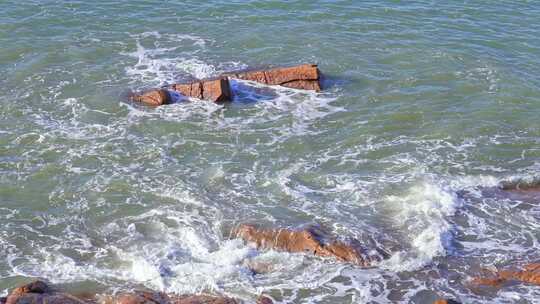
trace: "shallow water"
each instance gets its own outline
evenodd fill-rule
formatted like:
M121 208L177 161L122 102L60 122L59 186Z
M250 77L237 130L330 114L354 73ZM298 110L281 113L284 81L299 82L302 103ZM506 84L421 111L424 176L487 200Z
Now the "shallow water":
M533 1L415 2L375 1L297 1L293 3L262 1L163 2L159 1L1 1L0 10L0 294L31 277L42 277L67 288L105 292L144 287L171 292L202 292L223 293L252 303L262 292L283 303L428 303L437 296L459 299L467 303L538 303L539 288L518 284L499 290L472 290L467 281L482 269L540 260L540 203L487 195L480 189L515 180L539 180L540 163L540 3ZM315 62L326 75L325 92L318 94L235 81L236 101L224 106L201 102L182 103L153 109L121 102L124 92L249 67L305 63ZM244 222L293 227L318 223L334 234L378 243L393 253L390 259L369 270L299 254L259 252L228 236L231 226ZM273 264L273 273L252 275L244 263L249 258Z

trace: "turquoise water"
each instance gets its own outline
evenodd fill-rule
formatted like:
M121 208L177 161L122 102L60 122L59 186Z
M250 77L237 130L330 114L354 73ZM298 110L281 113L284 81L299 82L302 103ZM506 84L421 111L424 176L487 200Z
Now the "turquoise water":
M261 292L282 303L429 303L436 297L451 297L467 303L535 303L540 295L538 288L517 284L498 290L476 291L467 282L483 268L504 267L540 259L540 210L538 199L525 202L484 195L480 189L515 180L539 180L540 161L540 3L536 1L290 1L214 1L202 4L197 1L0 1L0 289L2 293L31 277L41 277L69 289L103 292L144 287L176 293L206 292L230 295L251 304ZM198 101L151 108L121 102L128 90L147 88L196 77L202 78L237 69L267 65L287 65L316 62L326 76L323 94L234 82L235 102L223 106ZM257 251L229 237L230 227L245 222L292 227L318 223L337 235L382 244L393 256L369 270L304 255ZM245 265L249 259L274 265L271 273L252 275Z

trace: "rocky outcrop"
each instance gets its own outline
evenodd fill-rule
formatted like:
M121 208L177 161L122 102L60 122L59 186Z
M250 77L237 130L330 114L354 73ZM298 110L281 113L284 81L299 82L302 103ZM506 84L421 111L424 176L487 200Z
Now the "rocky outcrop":
M509 281L516 281L536 285L540 285L540 263L531 263L518 270L507 270L499 271L488 276L473 278L472 283L476 285L484 285L496 287L500 287L505 283Z
M120 294L116 296L106 296L100 301L94 299L88 298L84 300L69 294L55 291L48 287L46 283L38 280L24 285L14 289L5 300L5 304L91 304L101 302L105 304L239 304L236 300L225 297L206 295L169 295L164 293L141 291Z
M269 298L265 296L261 295L257 300L256 304L273 304L273 301Z
M207 295L168 295L163 293L138 291L133 293L123 294L116 297L112 304L237 304L238 302L233 299L225 297L219 297Z
M174 84L162 89L155 89L139 94L134 94L131 96L131 100L151 106L158 106L173 103L174 99L171 95L172 91L178 91L182 96L188 97L216 102L221 102L230 101L232 97L228 80L225 78L218 78L220 79L202 80L185 84Z
M371 266L373 262L379 261L388 256L383 250L376 248L369 250L363 248L359 242L354 240L347 243L333 239L326 239L321 232L314 228L305 229L297 231L286 229L264 229L258 228L253 225L243 224L233 230L233 236L241 238L250 243L255 244L257 248L264 249L273 249L281 251L310 253L317 256L326 257L332 257L340 261L348 262L365 267Z
M227 77L253 81L269 85L277 85L299 89L321 91L320 78L320 72L316 64L305 64L291 67L276 68L264 70L248 71L230 72L221 75Z
M45 282L38 280L19 287L13 290L6 299L5 304L85 304L85 302L71 295L51 290Z
M434 300L433 304L461 304L461 303L454 300L448 299L439 299L435 301Z
M133 101L145 104L151 106L158 106L167 104L171 103L171 99L169 94L167 90L163 89L156 89L145 92L141 94L134 94L130 97Z
M175 91L186 97L194 98L216 102L224 102L233 100L230 85L228 79L234 78L253 81L269 85L277 85L299 89L320 91L321 87L320 82L321 76L317 65L311 64L305 64L297 66L279 68L275 68L264 70L231 72L222 74L218 79L212 79L200 80L188 83L173 84L160 89L155 89L147 91L141 94L132 94L131 100L152 106L158 106L173 103L173 99L169 91Z
M183 95L188 97L211 101L216 102L223 102L232 100L232 95L230 90L230 86L227 78L218 78L220 79L208 80L203 80L186 84L175 84L170 86L170 89L177 91Z

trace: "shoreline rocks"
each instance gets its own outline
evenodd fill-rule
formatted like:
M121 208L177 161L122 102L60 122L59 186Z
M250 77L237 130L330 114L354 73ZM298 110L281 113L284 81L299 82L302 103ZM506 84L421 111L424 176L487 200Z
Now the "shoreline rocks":
M164 89L155 89L157 90L152 90L145 92L141 94L134 94L130 98L131 100L151 106L159 106L171 103L171 99L169 93Z
M179 92L182 96L215 102L224 102L231 101L233 96L229 80L231 78L253 81L268 85L278 85L291 88L307 90L321 91L320 78L321 80L321 74L316 64L304 64L298 66L274 68L264 70L231 72L222 74L217 78L200 80L188 83L183 83L173 84L160 89L155 89L149 90L140 94L134 94L129 98L136 102L151 106L159 106L173 103L177 99L172 96L175 92Z
M174 84L165 88L149 90L141 94L134 94L131 96L131 100L151 106L159 106L173 103L180 98L173 93L177 92L183 96L188 97L215 102L223 102L231 100L232 96L228 79L224 78L215 79L202 80L184 84Z
M439 299L435 301L434 300L433 304L461 304L460 302L450 299Z
M367 249L363 248L358 241L353 240L349 243L342 242L334 239L324 240L322 233L316 229L311 228L295 231L288 229L264 229L258 228L254 225L242 224L232 231L232 235L242 239L249 243L254 243L258 249L271 249L295 253L303 252L322 257L331 257L342 262L348 262L363 267L368 267L377 262L387 257L386 253L377 248L370 254Z
M477 277L472 279L472 283L475 285L482 285L494 287L500 287L504 284L510 281L514 281L536 285L540 285L540 263L531 263L524 266L518 270L506 270L494 272L492 276L482 277Z
M121 294L115 298L113 300L111 304L239 304L236 300L226 297L221 297L206 295L169 295L164 293L156 292L136 291L136 292Z
M115 296L106 296L100 300L97 295L92 298L84 299L76 297L70 294L52 290L45 282L38 280L15 288L7 297L0 300L3 304L97 304L191 304L238 304L239 302L234 299L222 296L200 295L171 295L159 292L143 291L137 291L126 293L122 293Z
M247 71L232 72L221 74L223 76L262 83L268 85L278 85L286 87L307 90L321 91L320 80L321 76L317 65L313 64L306 64L302 65L290 67L275 68L263 70Z
M217 79L203 80L186 84L174 84L170 86L171 89L180 93L185 96L215 102L221 102L230 101L232 97L229 82L227 78L221 78Z

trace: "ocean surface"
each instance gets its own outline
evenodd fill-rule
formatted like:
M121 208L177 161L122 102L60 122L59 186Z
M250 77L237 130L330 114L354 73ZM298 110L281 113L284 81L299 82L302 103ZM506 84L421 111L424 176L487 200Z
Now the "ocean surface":
M429 303L437 297L453 298L468 303L539 303L540 288L524 284L513 284L498 290L474 290L469 281L484 269L500 268L540 260L540 203L537 197L527 201L506 198L483 191L507 182L540 181L540 1L46 1L0 0L0 295L32 277L40 277L68 290L104 293L143 288L176 293L205 292L223 294L252 303L263 293L280 303ZM234 81L235 101L224 105L193 101L152 108L125 102L125 93L195 78L203 78L238 69L317 62L325 77L325 91L318 93ZM392 257L367 269L307 255L257 250L230 236L231 227L246 222L271 227L301 227L319 225L334 235L381 244ZM247 260L273 265L270 273L253 274L246 265Z

